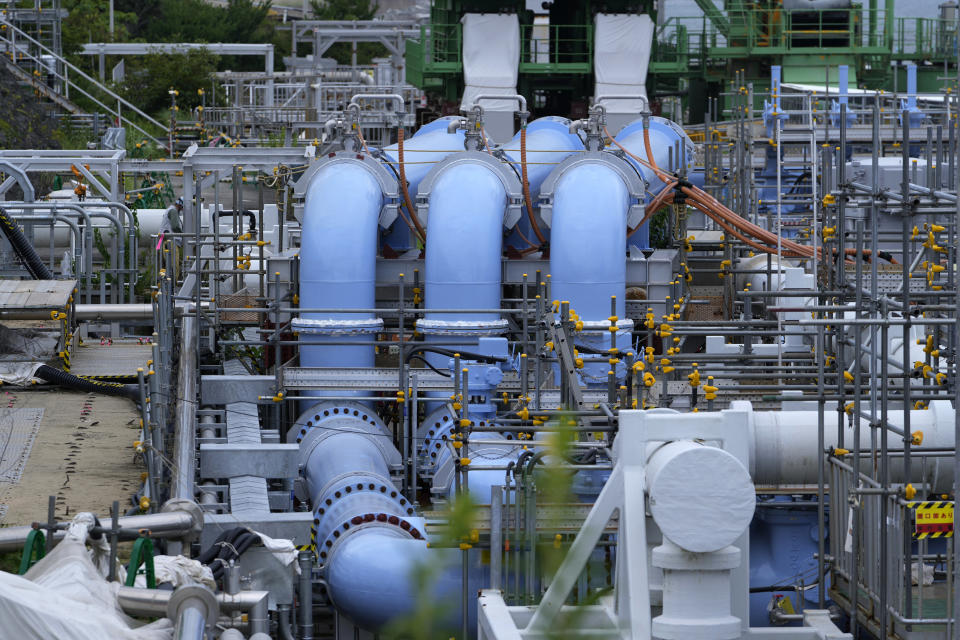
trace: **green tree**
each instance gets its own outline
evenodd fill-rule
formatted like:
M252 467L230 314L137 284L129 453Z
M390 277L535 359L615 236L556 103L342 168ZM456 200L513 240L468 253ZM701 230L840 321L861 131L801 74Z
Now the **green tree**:
M62 7L68 11L68 16L62 21L62 40L63 50L66 55L75 55L82 45L91 42L127 41L129 37L129 29L136 21L136 13L114 10L114 34L111 39L109 28L109 0L64 0Z
M174 89L178 91L177 102L179 109L186 110L195 107L201 100L197 90L202 89L209 92L212 74L217 70L218 57L204 50L193 50L180 54L152 54L129 60L126 78L119 88L127 99L136 104L149 113L163 113L169 108L171 101L169 90Z

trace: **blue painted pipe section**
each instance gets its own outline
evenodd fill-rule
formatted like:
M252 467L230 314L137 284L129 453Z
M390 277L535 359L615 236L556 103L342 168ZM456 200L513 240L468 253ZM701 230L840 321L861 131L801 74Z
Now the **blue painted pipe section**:
M681 127L671 121L661 117L654 116L649 118L649 136L655 163L660 169L671 173L676 172L683 164L688 173L692 171L695 153L693 144ZM629 124L617 134L616 140L631 153L645 160L649 160L644 141L643 122L641 118ZM647 183L646 202L650 202L662 189L666 184L652 170L631 158L626 157ZM645 224L630 237L630 244L642 249L649 248L649 224Z
M461 129L454 133L447 133L447 127L451 120L458 119L454 115L433 121L422 127L410 138L404 141L404 168L411 200L415 198L420 183L435 164L452 153L464 150L464 133ZM417 239L406 223L398 217L383 238L383 243L400 252L417 247ZM398 144L393 144L383 148L383 153L395 173L399 174L399 161Z
M307 189L305 203L300 257L301 307L308 308L370 309L375 307L375 280L378 222L383 200L381 189L371 171L360 163L333 162L319 170ZM307 367L373 367L375 350L370 346L321 346L328 341L370 341L370 335L324 335L301 333L300 363ZM374 321L374 317L369 314L335 313L304 313L303 318L324 323Z
M550 270L552 277L552 296L555 300L568 301L583 322L604 322L611 314L611 296L617 296L617 317L625 318L626 265L625 260L627 213L630 203L629 194L622 178L612 169L601 163L590 163L576 166L563 174L556 184L552 221ZM601 363L588 363L582 371L585 383L606 381L608 365ZM578 341L603 350L609 349L609 333L602 331L582 334ZM629 333L618 337L618 344L623 343L622 348L629 348Z
M585 149L580 137L569 132L570 120L563 118L550 116L538 119L528 124L526 136L527 160L527 174L532 202L536 208L541 185L554 168L568 156ZM512 165L518 176L522 176L520 133L518 132L511 140L500 147ZM516 226L530 242L537 243L537 238L532 229L526 210ZM525 249L529 246L515 229L507 239L507 244L519 250ZM539 226L545 237L549 232L549 228L541 220Z
M479 164L453 165L437 178L430 197L425 262L425 307L452 309L499 309L501 296L501 259L503 219L507 196L500 179L489 169ZM499 314L428 314L427 319L448 322L489 321L499 319Z
M810 585L816 582L816 556L818 544L817 510L809 507L801 508L791 505L792 498L788 496L779 496L765 502L782 503L782 508L758 508L750 528L750 588L762 588L770 586L782 586L778 589L750 594L750 627L770 627L768 606L775 595L788 596L794 609L816 608L819 595L818 586L803 592L804 602L797 602L797 594L791 586L801 584Z

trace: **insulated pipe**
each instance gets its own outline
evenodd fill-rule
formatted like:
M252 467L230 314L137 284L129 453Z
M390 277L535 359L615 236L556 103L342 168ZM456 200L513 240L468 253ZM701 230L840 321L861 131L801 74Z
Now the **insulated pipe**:
M135 531L149 529L153 538L168 538L175 539L188 537L198 532L202 527L202 512L194 505L192 509L184 505L184 510L173 510L157 513L132 516L122 516L118 519L119 527L124 530ZM33 529L30 525L0 528L0 552L8 552L21 550L26 541L27 537ZM52 538L57 542L65 536L67 523L57 523L58 529ZM102 518L101 522L109 522L109 518Z
M783 411L751 412L749 424L752 432L750 443L751 474L755 483L761 485L794 485L816 484L818 459L822 452L817 450L817 411ZM922 432L922 444L913 448L921 452L925 449L952 449L954 445L954 410L949 401L932 401L927 410L910 410L910 427L913 433ZM912 464L911 478L904 477L903 457L891 457L889 464L892 483L929 483L933 492L949 491L953 481L952 457L929 457L923 465ZM872 466L871 445L872 430L869 419L860 417L861 450L863 457L863 472ZM904 411L889 411L888 420L890 425L902 429L904 422ZM825 446L829 450L837 446L837 429L828 427L825 431ZM849 450L853 446L854 426L845 420L844 433L844 446ZM890 433L891 451L900 450L901 435ZM750 410L750 403L739 401L731 404L731 409Z
M557 165L570 155L583 150L584 146L579 136L570 132L570 119L548 116L533 121L526 128L526 150L527 178L532 201L537 202L541 184ZM536 242L528 217L522 217L508 241L512 245L520 249L528 248L528 244L523 238L530 242ZM522 172L520 139L522 134L518 133L508 142L499 147L519 176ZM545 229L545 224L541 221L540 228Z

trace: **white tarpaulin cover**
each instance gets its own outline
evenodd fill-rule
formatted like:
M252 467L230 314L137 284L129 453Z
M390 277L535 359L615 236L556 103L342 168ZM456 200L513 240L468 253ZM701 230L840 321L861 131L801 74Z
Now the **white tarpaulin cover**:
M116 596L119 584L106 581L95 564L103 561L102 545L94 544L94 559L86 547L88 530L95 523L92 514L80 513L72 522L64 539L44 558L38 562L23 577L0 571L0 636L22 640L104 640L171 640L174 631L169 620L163 619L138 628L136 622L121 611Z
M621 14L597 14L595 20L594 46L595 100L605 95L647 96L645 84L653 38L654 24L649 15ZM603 100L598 101L605 106L608 113L624 113L637 114L644 110L644 100Z
M477 14L467 13L461 20L463 27L463 63L465 88L461 106L466 108L473 106L475 97L483 94L516 95L520 48L520 34L517 14ZM494 101L484 100L481 104L485 111L516 111L519 107L515 100Z

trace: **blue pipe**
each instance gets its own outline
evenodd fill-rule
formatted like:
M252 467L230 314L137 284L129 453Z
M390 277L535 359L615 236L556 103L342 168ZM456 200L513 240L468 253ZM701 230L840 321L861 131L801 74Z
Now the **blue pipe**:
M907 72L907 91L908 95L905 101L901 101L901 110L907 110L911 127L921 127L925 115L918 106L917 95L918 90L917 83L917 68L916 64L908 64L906 68ZM919 145L911 145L911 155L915 146L919 148ZM902 112L899 117L902 121Z
M404 142L404 169L408 184L409 193L414 199L420 183L434 165L452 153L464 150L464 130L458 130L454 133L447 133L447 124L458 117L448 116L434 121L422 127L409 139ZM400 252L417 247L417 239L403 220L398 217L383 238L383 243ZM398 173L399 159L398 144L393 144L383 148L383 153L394 172Z
M557 165L570 155L584 150L583 141L577 135L569 132L570 122L567 118L548 116L532 121L527 127L526 140L527 154L527 174L531 198L535 208L542 183ZM515 229L519 229L530 242L537 242L526 211L505 243L519 250L527 249L528 245ZM522 176L520 141L520 132L500 148L518 175ZM540 221L540 229L546 235L548 227Z
M430 197L425 262L425 308L499 309L501 297L501 251L504 210L506 206L506 193L500 180L490 169L478 164L458 164L444 171L437 179ZM426 319L447 322L486 322L499 319L499 314L428 314Z
M360 163L337 161L320 168L308 187L306 193L300 256L301 306L307 308L369 309L375 307L375 281L378 223L383 197L379 184L369 169ZM304 313L303 319L317 326L310 328L298 327L301 337L300 359L302 365L308 367L373 367L375 350L370 346L323 346L326 341L370 341L369 331L375 330L380 321L371 314L341 313Z
M680 126L665 118L654 116L649 118L649 136L655 162L660 169L672 173L676 172L683 166L688 174L692 171L695 153L694 145ZM638 119L623 128L614 139L633 154L649 162L644 141L642 118ZM628 156L628 160L640 174L647 183L647 191L646 202L650 202L666 185L652 170ZM649 248L649 225L644 225L631 236L630 243L640 249Z
M552 297L556 300L567 301L585 323L605 321L611 314L611 296L616 296L618 318L625 318L626 263L625 258L627 216L630 200L626 185L614 170L600 163L587 163L572 168L560 177L556 186L551 227L551 253ZM608 365L601 363L588 363L581 372L586 383L606 382ZM593 332L584 332L578 341L593 347L605 350L609 348L609 333L601 329ZM628 333L618 336L618 346L628 349L630 337Z

